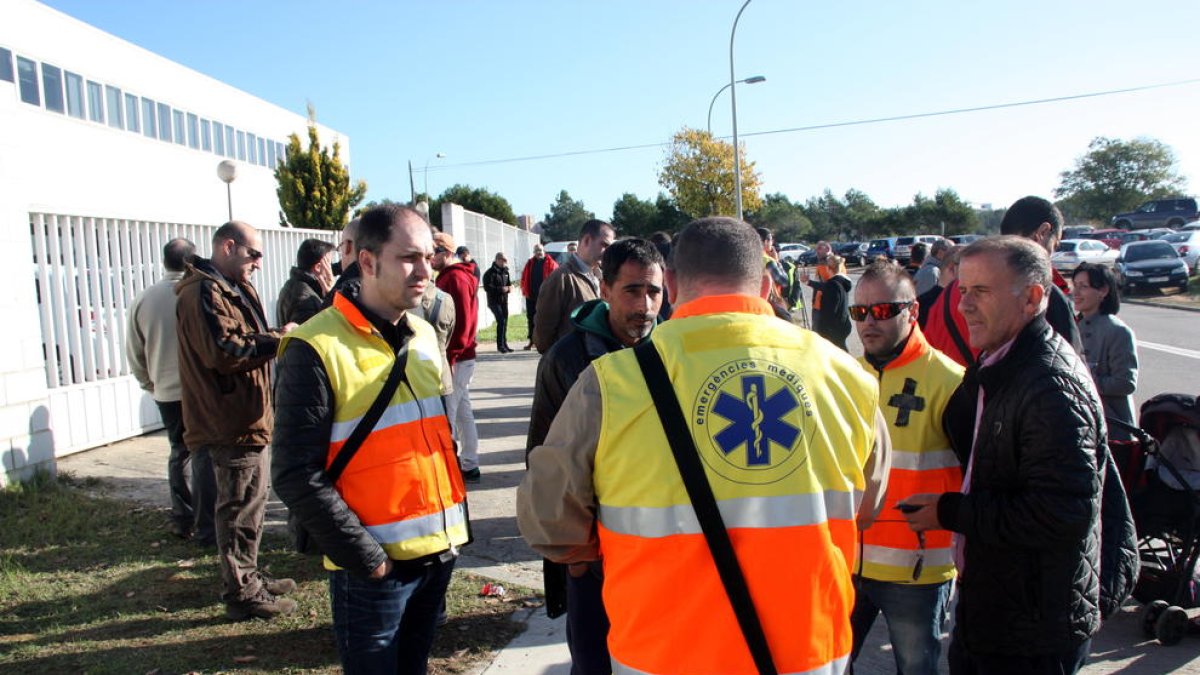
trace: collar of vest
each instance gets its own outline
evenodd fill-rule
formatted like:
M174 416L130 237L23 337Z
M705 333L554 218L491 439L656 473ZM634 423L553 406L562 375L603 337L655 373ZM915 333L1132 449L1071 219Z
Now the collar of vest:
M774 311L769 303L762 298L739 294L707 296L676 306L671 314L672 318L682 318L710 314L734 312L775 316Z
M339 292L334 294L333 307L343 314L347 321L356 329L366 334L370 334L374 332L374 328L371 322L359 309L356 305L342 294Z
M914 324L911 334L901 354L884 366L884 370L894 369L902 367L912 362L927 352L930 348L929 344L919 326Z

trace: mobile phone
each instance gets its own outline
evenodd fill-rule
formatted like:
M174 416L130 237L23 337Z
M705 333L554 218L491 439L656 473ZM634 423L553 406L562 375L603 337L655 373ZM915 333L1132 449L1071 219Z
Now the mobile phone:
M909 514L913 513L921 509L922 505L903 503L898 503L895 508L902 512L902 513Z

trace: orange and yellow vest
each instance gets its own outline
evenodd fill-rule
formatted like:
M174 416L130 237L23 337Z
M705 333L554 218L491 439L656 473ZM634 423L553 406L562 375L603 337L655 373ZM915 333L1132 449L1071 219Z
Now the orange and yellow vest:
M851 577L856 555L856 515L865 485L863 469L873 446L878 388L850 356L810 332L775 318L768 302L747 295L705 297L676 307L672 319L655 329L652 340L662 357L692 433L778 667L781 673L841 671L853 646L849 618L854 599ZM633 350L620 350L594 362L602 397L602 421L592 478L599 507L598 532L605 573L604 602L611 624L608 642L615 673L675 673L728 675L757 672L690 502Z
M441 552L467 542L467 526L464 507L465 491L441 397L441 360L434 329L409 311L405 317L413 333L408 343L407 382L402 381L373 431L369 434L334 486L368 531L393 560L409 560ZM337 294L332 305L282 338L281 351L289 340L302 340L311 346L321 359L334 396L332 428L326 467L332 462L358 422L377 397L395 360L395 352L352 302ZM326 558L326 569L338 569Z
M960 491L962 483L962 469L942 428L942 414L951 395L962 380L964 369L946 355L930 346L919 327L915 327L902 353L879 372L863 358L859 360L867 371L878 376L880 392L880 407L888 423L892 446L892 461L885 504L874 524L862 534L862 549L859 572L865 578L881 581L911 584L933 584L951 580L955 575L950 531L930 530L925 533L926 548L921 552L917 536L908 526L895 504L914 494L936 494ZM922 572L915 581L912 576L918 557L922 558Z

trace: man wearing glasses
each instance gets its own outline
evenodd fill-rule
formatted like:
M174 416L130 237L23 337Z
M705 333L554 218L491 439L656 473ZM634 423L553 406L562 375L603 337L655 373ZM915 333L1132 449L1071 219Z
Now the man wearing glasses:
M273 424L270 363L275 356L280 337L297 326L292 322L279 329L271 329L250 277L262 266L262 247L257 231L246 223L230 221L214 233L212 259L196 258L176 286L180 373L186 446L208 453L214 466L217 488L215 527L227 617L236 621L255 617L267 619L294 611L296 602L277 597L296 589L291 579L271 579L256 568L267 498L267 452Z
M893 449L885 506L875 523L861 534L862 551L855 577L856 598L851 620L854 637L852 658L856 660L876 616L882 612L886 620L898 674L936 675L941 633L955 572L949 531L912 532L903 518L896 502L911 495L956 490L961 484L961 468L942 427L942 415L949 398L962 379L963 367L929 345L917 324L918 308L914 283L904 269L887 261L868 265L858 283L849 313L864 347L862 366L879 380L881 409L888 422Z

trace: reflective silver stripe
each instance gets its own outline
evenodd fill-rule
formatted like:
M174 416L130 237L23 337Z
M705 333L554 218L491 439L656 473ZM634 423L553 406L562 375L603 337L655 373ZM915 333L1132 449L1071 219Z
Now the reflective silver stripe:
M921 471L928 470L960 467L960 463L953 450L939 450L919 452L900 451L894 449L892 455L892 468L897 469Z
M817 668L804 671L793 671L786 673L780 673L780 675L842 675L847 671L849 663L849 654ZM658 675L647 671L639 670L625 665L618 662L615 657L611 657L613 675Z
M438 416L444 414L439 396L413 400L390 406L386 409L374 429L380 430L393 426L415 421L419 419ZM331 433L330 443L346 441L362 417L360 416L349 420L333 423Z
M923 553L918 549L901 549L872 545L863 545L862 557L864 562L900 567L910 567L914 565L918 555L923 555L925 568L947 566L953 563L951 547L926 549Z
M723 500L718 503L726 528L768 528L813 525L832 520L854 520L861 493L828 491L824 493L790 495L774 497L751 497ZM680 534L698 534L702 531L691 504L662 507L619 507L601 504L599 520L608 529L618 533L641 537L654 538Z
M397 543L420 537L434 535L443 532L452 527L465 524L465 516L463 506L459 504L453 506L446 510L419 517L376 526L366 526L367 530L377 542L384 544Z

